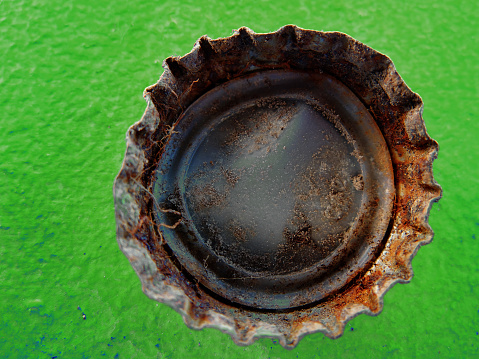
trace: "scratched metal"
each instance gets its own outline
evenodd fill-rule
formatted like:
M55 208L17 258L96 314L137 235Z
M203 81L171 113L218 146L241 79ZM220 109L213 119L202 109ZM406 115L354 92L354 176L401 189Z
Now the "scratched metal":
M190 328L215 327L229 334L237 344L248 345L260 337L276 337L285 348L293 348L304 334L321 331L330 338L340 337L347 321L360 313L377 314L382 310L382 296L395 283L408 281L412 278L411 260L418 247L429 242L433 234L427 222L430 205L441 197L441 189L433 179L432 164L437 155L437 143L428 136L422 117L422 101L401 79L389 58L341 33L305 30L292 26L286 26L272 34L257 34L243 27L231 37L213 40L203 36L188 55L165 59L165 71L158 83L146 89L144 95L148 105L143 118L128 130L126 159L114 185L118 243L138 274L147 295L176 309Z

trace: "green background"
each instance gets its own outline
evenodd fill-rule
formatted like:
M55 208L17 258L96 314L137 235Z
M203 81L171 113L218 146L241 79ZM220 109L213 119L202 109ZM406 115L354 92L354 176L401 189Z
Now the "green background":
M261 0L237 2L212 0L153 2L138 1L0 0L0 358L179 358L196 357L213 358L327 358L471 357L479 355L479 300L478 273L479 245L478 142L479 6L477 1L412 1L406 4L396 0L378 2ZM391 57L408 86L421 95L425 103L424 118L430 135L440 143L439 159L434 164L435 178L444 188L444 198L432 208L430 222L436 233L433 243L421 249L412 264L416 275L410 284L396 286L385 296L383 313L376 317L362 315L349 322L343 337L332 341L321 334L307 335L293 351L285 351L278 343L265 338L248 347L237 347L228 336L214 329L191 331L176 312L147 298L142 292L140 282L116 243L112 183L120 168L125 149L124 135L129 126L140 119L146 106L141 94L145 87L158 81L164 57L189 53L196 39L205 33L213 38L228 36L236 27L247 26L257 32L269 32L291 23L305 28L344 32Z

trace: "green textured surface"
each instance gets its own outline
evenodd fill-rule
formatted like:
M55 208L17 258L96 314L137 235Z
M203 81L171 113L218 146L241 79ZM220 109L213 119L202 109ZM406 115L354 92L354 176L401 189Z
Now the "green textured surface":
M49 0L0 1L0 290L0 358L99 358L183 358L192 357L311 358L334 357L352 358L449 357L479 356L479 193L478 189L479 83L479 6L476 1L422 1L405 5L395 0L378 2L362 1L246 1L240 3L216 1L126 2ZM304 338L296 349L288 351L266 338L249 347L236 347L228 336L212 329L197 332L188 329L174 311L147 298L142 292L140 282L116 244L112 184L123 160L126 128L141 118L146 105L142 97L143 88L157 81L164 57L189 53L196 39L205 33L213 38L228 36L233 29L245 25L257 32L271 32L288 23L311 29L342 31L391 57L404 80L425 102L424 116L429 133L442 146L435 166L435 177L444 188L444 197L431 211L430 222L436 233L433 243L420 249L412 264L416 275L410 284L395 286L385 297L384 311L377 317L362 315L348 323L344 337L333 341L318 333Z

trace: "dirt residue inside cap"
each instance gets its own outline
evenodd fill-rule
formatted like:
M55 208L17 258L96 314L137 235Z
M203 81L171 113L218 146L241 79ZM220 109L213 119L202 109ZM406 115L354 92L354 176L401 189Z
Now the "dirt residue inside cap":
M327 257L348 238L351 225L359 209L362 194L358 192L361 173L357 157L353 156L355 144L334 113L318 107L313 107L292 101L262 99L247 111L223 121L212 138L197 155L206 159L202 165L191 171L185 183L187 200L191 215L208 246L228 263L256 273L286 274L311 266ZM279 225L272 225L275 220Z

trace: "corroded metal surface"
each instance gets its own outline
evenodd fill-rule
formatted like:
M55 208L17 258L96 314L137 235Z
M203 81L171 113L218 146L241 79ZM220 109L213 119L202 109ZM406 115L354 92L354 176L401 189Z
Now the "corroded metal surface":
M394 185L392 165L385 141L373 118L355 95L336 79L324 73L315 74L286 70L270 70L251 73L225 83L204 94L183 113L163 151L157 167L153 193L159 207L181 213L181 224L171 228L163 227L162 236L183 267L202 284L223 298L236 303L260 309L288 309L320 300L341 288L363 270L364 265L373 259L389 225L394 197ZM155 221L173 227L178 218L170 212L156 211Z
M305 30L287 25L273 34L256 34L246 28L241 28L231 37L213 40L202 36L191 52L183 57L169 58L165 61L165 70L158 83L146 89L144 95L148 103L144 117L128 130L125 160L114 186L118 242L142 281L144 291L149 297L169 305L180 313L190 328L215 327L229 334L237 344L250 344L260 337L277 338L284 347L293 348L304 334L320 331L332 339L343 333L345 323L360 313L377 314L382 310L382 296L394 283L410 281L412 275L411 260L419 246L429 243L433 234L427 222L430 205L441 196L441 189L433 179L432 164L437 155L437 143L428 136L421 116L422 104L420 97L408 88L397 73L390 59L342 33ZM355 271L341 286L313 301L291 302L289 307L267 308L229 299L195 274L202 272L176 254L165 234L184 227L187 220L180 207L166 206L155 191L158 168L170 143L180 131L181 121L188 109L200 96L233 80L268 70L327 74L346 86L362 103L376 123L384 138L389 155L383 158L392 163L395 195L388 228L368 261ZM190 203L211 205L215 203L203 188L206 197L194 197ZM229 183L236 183L236 174L226 171L221 172ZM236 238L245 238L247 231L236 228L231 231ZM290 238L306 238L307 227L302 227L296 237L291 233ZM365 185L358 176L352 182L357 190ZM216 188L209 190L215 195Z

